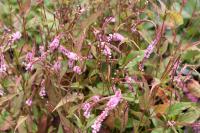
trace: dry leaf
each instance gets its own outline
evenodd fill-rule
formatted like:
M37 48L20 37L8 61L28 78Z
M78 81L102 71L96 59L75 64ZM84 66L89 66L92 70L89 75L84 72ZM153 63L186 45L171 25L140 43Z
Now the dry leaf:
M15 132L16 130L21 124L25 122L28 117L26 116L20 116L18 120L17 124L15 128Z
M161 104L154 106L154 109L156 113L160 115L161 114L162 115L167 111L165 110L169 107L169 103L164 103L166 104Z
M20 14L26 16L30 10L31 6L31 0L26 0L26 2L21 5Z
M0 131L5 131L12 128L15 124L15 122L14 122L12 117L11 116L7 116L3 122L3 123L0 124Z
M192 79L188 81L187 84L187 88L191 94L199 98L200 98L200 85L198 81Z

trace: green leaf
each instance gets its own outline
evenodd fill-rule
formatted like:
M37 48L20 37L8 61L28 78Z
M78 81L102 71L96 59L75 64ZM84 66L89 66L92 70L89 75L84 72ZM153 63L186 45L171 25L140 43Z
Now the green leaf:
M75 114L74 115L75 117L77 121L76 120L76 125L80 128L84 127L83 126L83 125L79 117Z
M144 50L139 50L141 51L134 51L127 55L127 57L125 59L124 64L128 64L124 67L128 69L133 69L141 60L142 62L142 60L144 57Z
M53 110L52 112L53 112L60 107L69 102L74 102L78 99L82 99L83 98L83 94L79 93L81 94L73 93L74 94L70 95L69 94L65 96L65 97L60 100L60 101Z
M126 93L124 94L123 95L123 99L130 102L134 102L135 100L135 95L134 97L133 93Z
M57 133L65 133L63 131L62 124L60 122L59 127Z
M94 122L96 119L96 118L92 113L88 119L87 118L87 123L84 129L87 130L90 126L91 128L91 126Z
M194 103L188 102L179 102L181 103L176 103L168 107L170 108L167 109L167 113L169 117L172 117L177 115L182 112L182 111L191 107L192 107L192 104Z
M192 110L192 111L179 115L178 119L177 120L177 121L185 123L192 123L196 121L200 116L200 112L198 111Z
M164 133L164 128L156 128L152 130L151 133Z
M81 86L79 82L76 82L71 84L71 88L76 88L83 89L84 87L82 85Z
M174 11L169 11L168 13L169 17L169 21L170 21L174 24L178 26L182 25L183 23L183 19L182 15L178 12Z

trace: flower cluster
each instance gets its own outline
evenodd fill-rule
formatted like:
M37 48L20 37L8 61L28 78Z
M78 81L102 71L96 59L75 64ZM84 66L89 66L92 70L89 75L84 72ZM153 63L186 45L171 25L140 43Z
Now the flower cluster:
M66 49L65 47L61 46L60 45L59 50L60 52L68 57L69 61L70 60L76 61L80 59L80 58L77 54Z
M18 30L17 32L13 33L10 38L9 43L8 41L9 47L11 45L16 41L20 39L22 35L21 34Z
M61 62L62 61L58 60L54 63L53 68L55 72L60 72L61 68Z
M39 48L40 56L40 60L44 61L47 57L48 53L48 51L45 52L45 50L44 46L40 46Z
M102 123L108 115L110 111L114 109L119 103L122 97L121 92L122 91L118 90L114 93L116 94L110 98L110 99L106 105L106 107L102 112L97 118L94 123L91 127L92 127L92 133L96 133L99 132L99 131L101 127Z
M82 109L84 112L83 114L85 118L89 118L91 113L92 107L92 106L98 102L99 102L100 98L100 96L93 96L92 98L92 102L87 102L83 104Z
M74 66L73 69L74 72L80 75L82 72L80 67L78 66Z
M100 45L100 47L103 53L106 57L111 58L111 53L112 55L111 50L106 43L107 42L101 42Z
M54 52L59 46L60 40L60 36L56 36L53 41L49 44L49 48L50 52Z
M28 98L25 103L29 106L33 105L32 104L32 98Z
M139 69L142 71L143 71L144 65L144 63L150 56L152 54L155 47L158 43L160 40L162 32L162 30L158 32L155 39L151 42L145 51L143 60L141 62L139 65Z
M44 78L41 82L41 86L39 94L41 98L45 98L43 97L46 96L45 82L45 80Z
M114 41L119 42L117 41L121 42L125 40L125 37L122 35L118 33L112 33L114 34L109 34L109 35L112 39L110 40Z
M84 112L83 114L85 118L89 118L91 113L91 104L87 102L83 104L82 109Z
M26 70L31 71L33 70L33 65L35 61L35 50L33 47L32 51L27 53L26 55L25 62Z
M125 77L125 82L129 84L132 83L134 82L132 81L134 81L132 77L128 76Z

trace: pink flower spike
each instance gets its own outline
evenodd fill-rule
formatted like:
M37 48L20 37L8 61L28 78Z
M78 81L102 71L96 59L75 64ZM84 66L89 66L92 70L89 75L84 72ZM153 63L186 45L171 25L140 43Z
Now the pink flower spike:
M107 104L107 109L108 107L110 111L111 110L115 108L118 104L120 101L122 97L121 92L122 91L118 90L114 93L116 94L109 100Z
M104 110L97 118L94 123L91 127L92 127L92 133L98 133L102 125L102 123L106 117L107 117L109 112L107 111L109 110Z
M60 40L60 36L56 36L54 39L49 45L50 52L54 52L59 46Z
M28 99L27 99L25 103L29 106L33 105L32 104L32 99L30 98Z
M186 95L188 99L192 102L198 102L198 97L194 96L190 93L187 93Z
M26 60L27 62L31 62L34 58L34 53L32 52L28 52L26 56Z
M49 52L47 50L45 53L45 49L44 46L40 46L39 48L40 54L40 60L43 61L46 59Z
M35 58L35 48L36 47L32 48L32 51L27 53L26 56L24 64L26 68L27 71L32 71L33 69L33 67L34 63L38 61L39 59L40 58Z
M125 82L129 84L133 82L133 81L132 77L128 76L125 77Z
M68 67L71 69L74 65L74 60L68 60Z
M13 41L19 40L21 37L22 36L20 32L18 31L14 33L11 35Z
M60 72L61 68L61 60L60 62L59 60L55 62L53 66L54 71L56 72Z
M116 21L115 17L111 16L109 18L108 16L105 20L106 23L111 23L109 22L115 23Z
M94 123L91 127L92 127L92 133L98 133L101 127L102 123L108 115L109 113L109 111L113 110L119 103L122 97L121 92L121 90L117 90L116 92L115 90L115 95L111 97L111 98L108 102L105 109L102 112L97 118Z
M46 96L45 84L45 80L44 78L41 82L40 87L41 85L41 88L39 94L41 97L41 98L45 98L43 97Z
M69 52L66 54L69 59L72 60L78 60L79 58L77 54L72 52Z
M9 45L11 45L16 41L20 39L22 35L21 34L18 30L17 32L16 32L11 35L11 39L10 40Z
M93 96L92 99L95 103L99 101L100 100L100 96Z
M40 97L43 98L44 98L45 95L46 97L46 92L45 87L42 87L39 93Z
M60 46L59 49L60 52L68 57L69 60L79 60L80 58L76 53L72 52L71 52L64 47L62 46Z
M78 66L74 66L73 71L76 73L80 75L82 72L81 73L81 68Z
M89 118L90 116L91 107L90 103L84 103L82 107L82 110L85 112L83 114L85 118Z
M121 42L125 40L125 37L122 35L118 33L114 33L110 36L112 36L112 40L115 41L120 41Z
M24 68L28 71L32 71L33 70L33 66L32 62L27 63L29 64L25 64L26 68Z
M112 52L111 54L111 50L106 44L106 42L101 42L100 46L102 50L103 54L109 58L111 58Z

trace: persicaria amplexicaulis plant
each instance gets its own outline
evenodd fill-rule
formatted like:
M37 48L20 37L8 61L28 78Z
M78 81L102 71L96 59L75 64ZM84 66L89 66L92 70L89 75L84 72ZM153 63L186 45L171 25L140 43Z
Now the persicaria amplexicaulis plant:
M0 47L0 132L19 132L28 133L32 132L45 133L49 132L54 133L131 133L135 132L140 133L157 133L190 132L199 133L200 110L199 106L200 92L200 78L199 74L200 54L199 55L200 34L197 27L200 27L199 18L200 2L197 0L189 1L185 0L173 1L160 0L156 1L150 0L89 0L85 1L65 0L39 0L35 1L31 0L9 0L0 2Z

